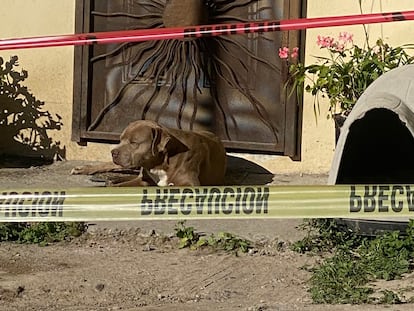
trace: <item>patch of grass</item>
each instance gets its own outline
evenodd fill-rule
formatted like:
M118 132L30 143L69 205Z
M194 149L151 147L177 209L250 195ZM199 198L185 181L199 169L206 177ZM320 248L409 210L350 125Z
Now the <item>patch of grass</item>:
M220 232L216 235L212 234L207 238L202 236L195 231L194 227L188 227L185 225L185 221L179 221L175 227L176 235L180 240L179 244L179 248L183 248L198 249L202 247L211 247L218 250L223 250L229 252L239 252L246 253L252 247L250 241L236 236L230 233L226 232Z
M326 252L329 256L318 266L312 269L313 274L310 280L310 292L314 303L328 303L333 304L350 303L354 304L367 303L383 303L388 304L403 303L398 294L384 289L382 298L373 298L374 289L368 284L378 279L391 280L401 278L403 274L413 271L414 242L414 220L410 222L405 232L389 232L375 238L362 237L349 231L345 231L335 224L331 224L332 220L325 220L321 222L313 221L305 223L304 228L308 230L308 234L303 240L293 244L293 249L300 252Z
M344 304L350 303L355 304L371 302L369 296L373 293L373 289L365 285L369 280L369 276L364 269L364 266L359 263L351 253L342 251L338 251L334 256L327 259L319 266L313 270L313 274L310 280L310 293L312 298L315 303Z
M383 290L382 292L383 296L379 299L379 303L384 304L400 304L402 303L401 299L398 294L392 291L388 290Z
M50 243L68 240L81 235L87 230L87 224L76 222L41 222L37 223L0 223L0 241L9 241L21 243L33 243L41 245L46 245Z
M332 219L311 219L306 221L298 228L307 232L304 238L292 244L291 248L295 251L301 253L311 253L315 254L319 253L328 252L337 247L340 248L351 248L356 247L361 244L362 238L345 227L340 225Z

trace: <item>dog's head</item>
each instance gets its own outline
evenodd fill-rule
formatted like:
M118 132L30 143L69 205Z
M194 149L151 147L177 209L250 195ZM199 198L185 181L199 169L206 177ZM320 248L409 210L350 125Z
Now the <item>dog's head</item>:
M112 157L114 163L126 168L136 168L143 167L149 169L161 164L169 157L173 156L178 153L187 151L188 147L170 133L167 129L160 126L153 121L141 120L130 123L120 136L120 144L112 150Z

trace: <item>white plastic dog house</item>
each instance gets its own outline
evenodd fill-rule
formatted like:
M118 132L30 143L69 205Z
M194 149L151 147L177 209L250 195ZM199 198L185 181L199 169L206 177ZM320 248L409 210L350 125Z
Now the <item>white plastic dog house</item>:
M384 183L388 184L395 183L414 183L414 65L406 65L392 70L383 75L370 85L358 101L342 127L333 160L328 181L329 184L363 184L372 183L379 184Z
M343 125L338 141L328 180L328 184L379 184L414 183L414 65L407 65L390 71L383 75L370 85L359 99ZM390 219L340 219L339 222L363 234L374 235L383 231L398 230L405 230L408 220L407 218L394 218Z

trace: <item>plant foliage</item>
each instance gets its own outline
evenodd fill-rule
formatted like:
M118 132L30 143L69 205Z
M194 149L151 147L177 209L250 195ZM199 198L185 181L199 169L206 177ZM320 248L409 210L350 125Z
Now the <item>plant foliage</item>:
M293 244L293 249L300 252L321 251L330 254L322 263L311 269L313 274L310 280L310 292L314 303L328 303L332 304L345 303L359 304L364 303L401 303L402 299L398 294L388 290L382 291L382 298L373 298L374 289L369 283L379 279L390 280L401 278L406 273L413 272L414 244L414 221L410 221L405 232L388 232L374 238L364 237L351 232L344 232L343 228L335 224L335 220L309 221L302 227L308 229L308 234L303 240ZM313 227L312 231L308 227Z
M329 102L329 116L340 114L347 116L367 87L379 77L385 73L400 66L414 63L414 57L407 53L407 49L412 49L414 45L407 45L392 47L379 38L373 46L369 46L367 33L365 46L361 47L353 42L353 34L342 32L336 38L329 36L318 36L317 44L321 50L327 51L327 56L316 56L316 63L307 66L297 61L297 54L294 47L293 51L290 55L287 47L279 49L279 56L289 62L289 74L288 85L301 96L303 88L314 96L314 110L316 115L319 111L319 97L327 98Z
M230 233L226 232L220 232L216 235L213 234L206 238L202 236L195 231L194 227L188 227L185 225L185 221L181 221L176 225L175 232L176 230L176 235L179 239L179 248L183 248L198 249L202 247L211 247L218 250L223 250L227 252L236 252L246 253L252 247L251 242L245 239L236 236Z
M372 82L385 73L397 67L413 63L414 57L410 56L406 50L414 46L408 45L392 47L381 39L377 40L374 46L361 47L354 43L352 39L352 35L347 33L340 33L337 39L330 37L323 37L319 36L317 43L321 49L327 50L329 56L325 57L316 57L317 63L306 66L301 63L294 63L289 66L290 78L290 82L293 88L300 91L305 84L305 90L313 95L315 99L315 111L319 110L318 101L318 97L328 98L330 103L329 110L330 115L338 113L347 115L353 107L358 99Z
M81 235L87 230L87 226L85 223L73 222L68 223L58 222L42 222L38 223L0 223L0 242L9 241L9 242L28 243L33 243L42 245L46 245L50 243L68 240Z

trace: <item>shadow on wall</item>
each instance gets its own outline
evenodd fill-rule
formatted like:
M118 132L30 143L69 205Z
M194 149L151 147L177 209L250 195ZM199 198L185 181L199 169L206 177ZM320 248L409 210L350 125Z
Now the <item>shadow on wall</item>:
M47 111L43 110L44 102L37 100L35 96L29 92L28 88L20 84L28 77L27 71L23 70L20 72L14 70L18 65L18 56L12 56L8 62L4 62L3 58L0 57L0 167L27 167L46 164L49 164L55 160L60 160L65 158L65 147L62 148L59 141L54 141L48 135L48 131L55 130L60 130L62 125L62 118L58 115L54 116Z

